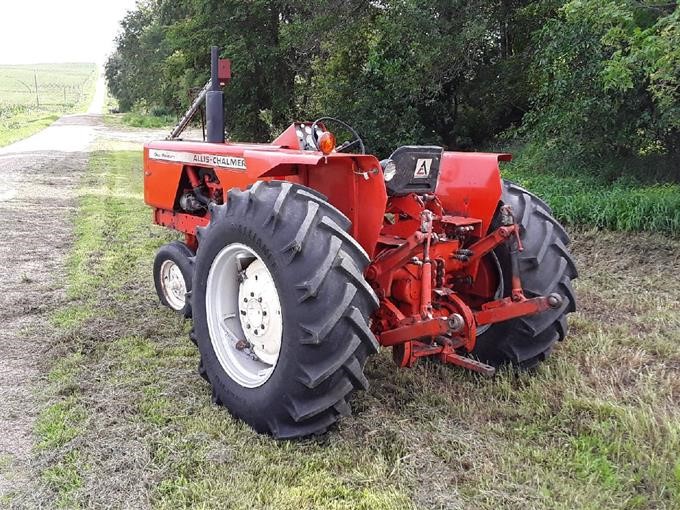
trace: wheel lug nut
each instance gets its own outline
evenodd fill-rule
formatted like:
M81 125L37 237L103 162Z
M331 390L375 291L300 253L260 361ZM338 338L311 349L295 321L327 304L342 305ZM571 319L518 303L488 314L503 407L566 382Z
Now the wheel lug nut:
M251 328L250 324L246 324L245 327L246 325L246 329L250 329Z
M262 316L266 316L267 314L267 312L263 310L262 312Z
M262 303L260 302L262 302L262 298L260 297L258 297L258 302Z
M252 297L254 297L254 292L251 292L250 295Z
M246 315L246 311L244 310L242 310L240 311L241 315L245 316Z

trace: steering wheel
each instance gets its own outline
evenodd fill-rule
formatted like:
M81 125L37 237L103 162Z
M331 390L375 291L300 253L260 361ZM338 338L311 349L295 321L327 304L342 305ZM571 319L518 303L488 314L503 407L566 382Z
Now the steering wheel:
M312 132L312 137L317 150L320 150L318 144L319 135L317 131L317 125L322 122L330 122L338 124L345 128L354 138L350 141L346 141L336 148L336 152L348 152L355 147L358 146L359 154L365 154L365 147L363 141L355 129L353 128L345 122L339 119L331 117L321 117L314 121L311 128Z

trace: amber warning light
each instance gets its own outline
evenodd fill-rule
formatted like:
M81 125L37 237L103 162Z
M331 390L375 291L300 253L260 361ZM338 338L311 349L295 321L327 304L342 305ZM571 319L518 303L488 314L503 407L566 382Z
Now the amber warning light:
M318 146L320 151L325 155L329 155L335 149L336 145L336 140L334 135L330 132L326 131L327 132L322 133L319 139Z

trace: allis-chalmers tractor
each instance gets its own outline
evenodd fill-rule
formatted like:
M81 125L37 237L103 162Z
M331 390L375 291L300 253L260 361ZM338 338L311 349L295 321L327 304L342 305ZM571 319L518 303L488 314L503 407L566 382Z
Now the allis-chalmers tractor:
M199 372L211 384L213 399L256 430L283 439L325 432L340 416L351 412L347 401L354 390L369 386L363 371L367 357L388 346L398 367L411 367L422 357L489 375L502 363L529 369L544 359L567 332L566 315L576 309L571 283L577 272L567 249L569 238L544 202L522 188L499 177L499 162L511 159L505 154L449 152L434 146L402 146L382 161L365 153L363 141L351 126L332 118L295 123L269 144L225 142L222 86L230 79L229 61L219 59L213 47L211 79L167 140L148 143L144 150L144 186L146 203L153 208L155 223L184 233L184 242L173 242L160 248L154 266L155 285L162 303L193 320L192 338L201 353ZM205 101L207 141L184 141L178 137ZM349 140L337 146L331 126L351 134Z

